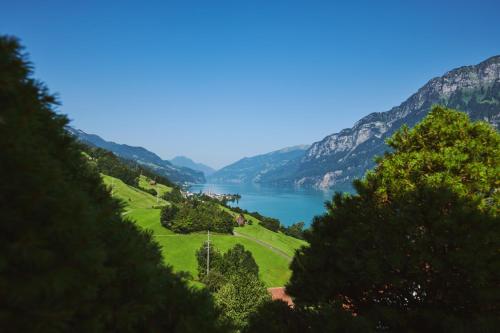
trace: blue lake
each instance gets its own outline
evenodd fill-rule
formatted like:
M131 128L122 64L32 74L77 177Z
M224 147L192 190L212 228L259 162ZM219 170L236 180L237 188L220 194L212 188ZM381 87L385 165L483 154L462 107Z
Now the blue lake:
M263 215L276 218L280 220L282 224L287 226L299 221L303 221L308 226L311 222L312 218L316 215L321 214L325 211L324 202L330 200L334 191L324 191L309 189L303 189L264 187L253 184L202 184L191 186L190 192L209 192L220 194L240 194L242 198L236 203L231 203L231 205L240 207L249 211L257 211Z

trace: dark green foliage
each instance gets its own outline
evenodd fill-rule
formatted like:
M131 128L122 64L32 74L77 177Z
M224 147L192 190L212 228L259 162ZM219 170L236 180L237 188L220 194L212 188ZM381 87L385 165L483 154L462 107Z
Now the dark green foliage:
M278 232L280 229L281 225L279 220L274 218L265 217L262 217L261 221L260 219L260 225L274 232Z
M204 277L206 276L207 268L207 261L208 247L206 242L196 251L196 257L198 265L198 275L199 279L203 281ZM221 263L223 258L219 251L210 243L210 272L220 271Z
M178 187L166 178L159 175L152 171L148 168L133 161L122 158L107 150L100 148L81 144L82 149L90 158L90 164L97 168L98 172L120 179L125 183L138 188L138 180L141 174L151 179L155 179L157 183L172 187L176 190L179 191ZM153 189L141 189L151 194ZM156 190L154 194L156 196Z
M148 188L150 189L142 188L143 187L139 188L143 191L148 193L151 194L151 195L156 197L158 193L154 188Z
M177 233L188 233L208 230L221 233L232 233L235 223L232 216L228 213L222 210L216 203L203 201L195 199L196 200L186 200L183 202L176 204L178 210L172 220L166 220L163 218L164 214L162 212L162 218L161 223L167 228ZM164 207L163 212L168 210L171 208ZM165 217L169 217L170 215L165 213Z
M488 86L484 86L479 89L467 90L458 90L452 94L448 100L443 100L447 105L448 107L460 110L474 110L470 114L476 119L482 119L491 122L496 117L498 117L498 113L500 102L500 81L495 81L494 83Z
M227 321L232 322L236 329L241 329L246 327L249 315L253 313L261 303L271 300L267 290L264 285L260 280L258 274L258 267L251 253L244 248L241 244L237 244L223 255L214 247L210 244L210 270L208 275L206 274L207 266L207 245L205 242L196 253L196 257L198 264L198 274L201 280L214 295L217 304L222 310Z
M270 302L271 298L262 281L255 275L242 272L241 273L229 275L227 282L220 287L214 294L214 298L217 305L221 308L223 317L232 322L236 329L243 330L248 324L249 316L256 311L259 306L266 302Z
M166 178L177 183L205 183L205 178L202 172L193 170L188 168L174 166L171 162L162 159L157 155L150 151L142 147L138 147L107 141L96 135L90 134L68 127L68 131L72 133L79 141L94 147L99 147L112 152L121 158L125 161L129 161L132 165L136 165L143 169L146 164L148 173L159 176L158 179L162 178ZM154 177L145 173L143 174L149 178L154 179Z
M281 229L283 233L289 236L300 239L304 239L304 227L305 223L303 222L298 222L286 227L282 227Z
M161 212L160 220L162 225L165 227L170 229L173 223L175 217L179 210L179 209L176 205L172 204L165 206L162 207Z
M286 303L280 300L271 302L265 302L254 312L250 315L249 324L244 331L247 333L304 333L331 332L368 333L374 331L369 324L364 318L356 317L331 305L324 305L321 307L291 307Z
M291 308L286 302L279 300L275 301L263 303L255 312L250 315L249 320L249 325L244 331L248 333L260 333L264 332L269 333L301 333L309 331L309 326L307 322L296 313L298 312Z
M493 331L499 325L500 295L498 287L500 267L500 222L498 217L500 193L498 189L500 176L500 136L486 122L471 123L466 115L452 110L435 107L423 121L412 130L404 127L388 141L393 151L377 161L377 167L362 180L355 182L357 195L336 195L327 206L328 213L316 218L306 238L310 245L299 250L292 263L293 274L287 290L293 297L298 307L319 309L336 304L335 312L346 308L374 330L426 332L431 331Z
M54 99L43 85L31 78L30 66L22 55L18 42L12 38L0 37L0 328L2 332L128 332L138 331L217 332L224 328L218 326L217 313L207 293L191 291L182 280L164 265L159 247L152 239L151 234L140 230L131 222L122 219L119 203L110 197L98 173L88 162L80 147L65 130L67 119L53 111Z
M133 161L125 159L121 159L123 163L124 163L129 166L129 168L140 174L138 175L142 175L150 179L154 179L156 183L160 184L176 189L178 189L178 185L177 185L164 176L162 176L158 173L156 171L152 170L145 166L137 163Z
M107 151L103 149L90 147L88 146L82 145L82 149L91 157L91 164L97 168L98 172L117 178L121 180L125 183L132 186L137 187L138 185L139 172L135 171L127 165L118 157L111 152Z
M221 255L219 251L210 243L210 274L217 271L222 277L226 277L236 274L249 274L258 277L259 269L250 251L245 250L244 246L240 244L236 244L233 248L229 249L225 254ZM207 244L205 243L197 250L196 255L198 266L198 275L201 280L206 283L204 279L206 277L207 251ZM219 278L214 276L213 279L217 279Z
M209 291L214 292L220 289L227 281L227 277L223 275L220 271L216 270L210 270L209 274L204 276L202 280L202 281L206 286Z
M172 203L180 203L184 201L186 201L185 200L180 189L176 187L177 188L173 188L172 191L164 193L163 195L163 199Z
M229 249L223 256L221 264L219 270L224 275L230 275L244 273L253 275L258 277L259 269L250 251L245 250L244 246L240 244L236 244L233 248Z

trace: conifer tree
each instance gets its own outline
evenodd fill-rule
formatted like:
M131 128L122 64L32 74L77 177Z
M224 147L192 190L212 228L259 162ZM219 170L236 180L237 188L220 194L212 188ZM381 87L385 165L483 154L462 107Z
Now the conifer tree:
M298 307L313 309L326 309L333 304L339 309L352 314L352 318L367 320L373 329L414 332L491 330L499 324L500 296L498 285L500 278L500 223L498 214L500 207L500 135L485 122L471 122L466 114L436 106L427 117L413 129L403 127L388 142L393 150L377 161L377 166L361 180L355 182L356 194L348 195L336 194L327 206L327 213L316 218L306 238L310 245L301 249L295 257L291 266L293 273L287 290L293 297Z
M148 232L142 231L133 223L122 218L120 204L111 197L97 172L87 164L80 147L66 131L67 118L55 111L57 102L44 85L31 77L32 67L24 55L18 41L11 37L0 37L0 332L96 332L171 331L176 332L219 331L225 328L217 326L218 313L206 292L194 292L163 263L159 247Z

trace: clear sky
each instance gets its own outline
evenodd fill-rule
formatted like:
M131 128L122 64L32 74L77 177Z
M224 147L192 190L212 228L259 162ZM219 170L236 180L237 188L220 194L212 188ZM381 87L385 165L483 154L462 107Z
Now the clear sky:
M51 91L59 94L62 104L60 111L69 115L73 126L116 142L143 146L166 158L183 155L215 167L221 167L238 159L298 144L311 143L347 127L368 113L387 110L403 101L430 79L458 66L473 64L500 53L500 1L317 1L230 0L226 1L43 1L3 0L0 9L0 32L18 36L26 46L36 69L36 76L47 83Z

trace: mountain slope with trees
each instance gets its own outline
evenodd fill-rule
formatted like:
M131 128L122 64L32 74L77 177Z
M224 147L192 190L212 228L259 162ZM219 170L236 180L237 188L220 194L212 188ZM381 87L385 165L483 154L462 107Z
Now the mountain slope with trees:
M362 177L366 171L375 165L374 158L391 149L384 142L404 124L412 127L426 116L433 104L439 104L465 112L474 120L485 120L498 129L500 124L500 55L488 59L477 65L461 67L450 71L442 76L431 80L400 105L386 112L372 113L355 123L353 127L328 136L322 140L311 145L304 155L266 173L261 175L256 182L284 186L310 186L322 188L334 188L340 190L351 189L350 184L354 179Z
M181 184L185 183L196 184L203 183L206 181L203 173L186 167L181 167L174 165L169 161L161 159L158 155L142 147L138 147L107 141L94 134L88 134L80 130L67 126L67 130L82 142L88 145L105 149L112 152L118 156L135 162L145 166L162 176L166 177L172 181Z

